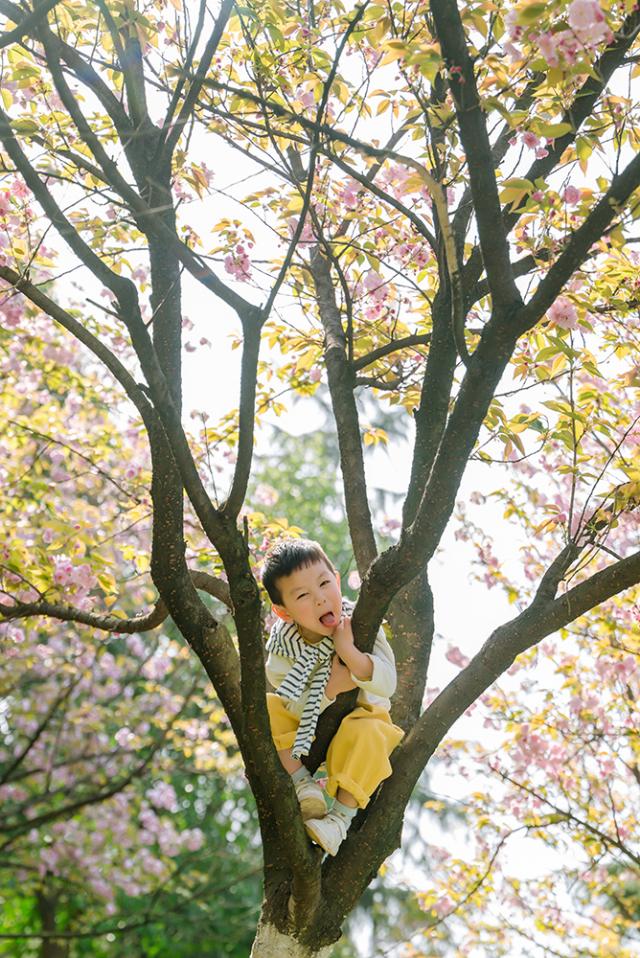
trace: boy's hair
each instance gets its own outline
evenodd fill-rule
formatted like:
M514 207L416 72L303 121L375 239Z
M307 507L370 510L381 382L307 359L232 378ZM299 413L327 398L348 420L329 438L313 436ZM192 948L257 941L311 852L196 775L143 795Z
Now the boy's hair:
M288 538L281 540L269 549L264 559L262 575L262 583L272 602L278 605L283 605L282 596L278 587L278 581L301 568L308 566L318 561L324 562L331 572L335 573L335 569L322 548L317 542L308 539Z

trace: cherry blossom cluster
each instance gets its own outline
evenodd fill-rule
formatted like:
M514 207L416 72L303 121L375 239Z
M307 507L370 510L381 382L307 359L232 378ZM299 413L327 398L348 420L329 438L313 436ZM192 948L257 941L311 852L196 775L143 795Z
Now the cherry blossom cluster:
M524 59L523 49L517 45L528 38L550 67L573 66L581 57L593 55L602 45L612 43L613 33L606 21L606 17L598 0L571 0L566 13L566 20L560 21L539 33L537 26L525 27L522 22L519 9L510 10L505 19L507 29L508 41L505 45L505 51L514 60Z
M251 278L251 261L247 249L243 243L238 243L232 251L225 256L224 261L224 267L227 273L228 273L241 282L248 282Z

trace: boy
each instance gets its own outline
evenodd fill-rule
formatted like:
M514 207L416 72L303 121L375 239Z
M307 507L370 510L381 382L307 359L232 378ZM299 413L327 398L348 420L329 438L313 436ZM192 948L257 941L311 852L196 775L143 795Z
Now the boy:
M393 653L381 630L370 653L361 653L355 646L349 616L351 605L342 599L339 575L318 543L304 539L284 539L274 545L265 558L262 579L277 618L267 644L266 676L277 693L266 695L272 733L281 762L292 777L308 835L328 853L335 855L358 808L364 808L380 782L391 774L389 756L405 733L391 722L388 707L397 682ZM319 716L341 692L359 688L357 707L343 719L327 751L327 794L336 798L328 813L322 790L299 759L310 750Z

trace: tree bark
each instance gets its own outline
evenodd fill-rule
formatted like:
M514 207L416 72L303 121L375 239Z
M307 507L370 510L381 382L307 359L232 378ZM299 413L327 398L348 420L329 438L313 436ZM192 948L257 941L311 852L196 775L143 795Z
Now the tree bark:
M57 931L56 922L56 905L57 901L55 896L47 895L43 889L37 895L37 905L43 932L48 936L53 935ZM38 958L68 958L68 942L50 937L43 937L41 944Z
M282 933L272 924L261 921L258 926L255 940L249 958L329 958L333 949L333 945L315 947L302 944L290 935Z

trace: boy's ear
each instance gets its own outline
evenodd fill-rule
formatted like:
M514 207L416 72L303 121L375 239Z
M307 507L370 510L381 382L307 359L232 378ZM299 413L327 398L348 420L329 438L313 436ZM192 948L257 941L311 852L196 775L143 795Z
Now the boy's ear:
M287 611L285 607L276 604L272 604L272 609L276 616L286 622L292 622L293 620L291 615Z
M335 574L336 578L339 588L341 584L341 579L340 574L336 569Z

